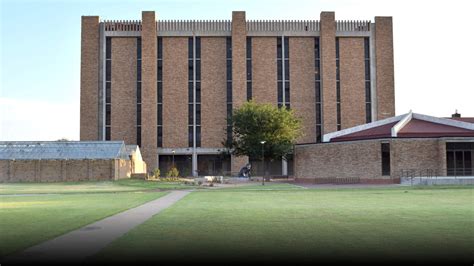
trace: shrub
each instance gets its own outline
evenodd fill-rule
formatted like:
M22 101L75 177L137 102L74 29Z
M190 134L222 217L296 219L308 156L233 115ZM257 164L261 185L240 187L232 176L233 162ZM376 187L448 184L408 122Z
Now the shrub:
M157 179L160 177L160 170L159 168L155 168L153 171L153 176L156 180Z
M179 176L179 172L177 168L176 167L172 167L166 174L166 177L177 177Z

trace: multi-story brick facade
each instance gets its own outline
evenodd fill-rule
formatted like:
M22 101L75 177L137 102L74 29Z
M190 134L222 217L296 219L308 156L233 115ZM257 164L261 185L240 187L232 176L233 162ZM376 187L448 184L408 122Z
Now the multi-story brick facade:
M231 171L236 173L243 164L253 158L237 158L226 154L222 144L229 134L226 117L248 99L293 108L303 123L304 134L298 143L320 143L324 134L394 115L394 89L392 20L388 17L376 17L374 21L335 21L335 12L321 12L320 21L247 21L245 11L233 12L231 21L165 21L157 19L154 12L142 12L142 21L99 21L99 17L82 16L81 70L81 140L124 140L128 144L139 144L149 170L159 166L164 173L174 161L183 175L214 174ZM287 174L288 162L273 162L272 174Z

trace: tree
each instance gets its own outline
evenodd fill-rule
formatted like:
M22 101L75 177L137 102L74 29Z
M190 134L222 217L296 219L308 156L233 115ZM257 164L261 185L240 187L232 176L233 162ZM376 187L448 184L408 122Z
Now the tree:
M230 149L232 154L239 156L245 155L251 158L262 158L262 140L267 141L264 145L264 156L271 160L284 158L292 149L298 137L301 136L301 121L295 116L294 111L283 107L279 108L271 104L258 104L252 101L244 103L239 109L234 109L232 117L227 118L233 129L231 141L224 141L225 146Z

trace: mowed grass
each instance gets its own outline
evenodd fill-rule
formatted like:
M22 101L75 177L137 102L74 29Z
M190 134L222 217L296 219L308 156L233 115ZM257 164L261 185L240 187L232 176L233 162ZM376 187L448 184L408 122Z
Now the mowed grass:
M123 193L89 194L25 196L0 196L0 258L13 252L22 250L31 246L53 238L96 221L160 197L166 194L166 192L147 193L137 192L127 192Z
M164 182L150 181L135 179L123 179L116 181L110 181L92 182L88 181L76 182L66 182L44 183L6 183L0 184L0 195L23 194L51 194L58 193L62 194L81 193L94 193L117 192L122 192L146 190L157 189L184 189L192 187L180 182Z
M244 187L237 189L194 192L114 242L99 253L94 259L100 261L133 261L140 260L189 261L210 260L243 261L247 260L276 261L351 260L355 261L374 260L395 262L412 261L440 261L463 260L472 262L474 245L474 200L472 187L461 189L438 188L356 189L325 190L303 189L294 189L284 186L279 190L277 185L273 190L250 190L257 187Z

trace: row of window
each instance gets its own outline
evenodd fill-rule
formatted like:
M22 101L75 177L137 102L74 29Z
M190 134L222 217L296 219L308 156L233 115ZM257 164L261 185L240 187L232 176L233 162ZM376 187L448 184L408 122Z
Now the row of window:
M141 85L141 61L142 57L141 46L142 48L141 41L141 37L138 37L137 40L137 82L136 99L137 97L136 106L137 110L136 117L136 137L137 145L141 147L141 109L142 111L141 104L141 92L142 94Z
M365 79L366 111L366 123L368 123L372 122L372 112L371 91L371 82L370 75L371 77L370 68L370 39L366 37L365 39L364 37L364 42L365 74Z
M158 36L157 43L157 147L163 147L163 38Z
M227 37L226 40L226 78L227 82L226 84L227 112L227 118L228 116L226 131L228 145L232 140L232 126L231 121L233 105L232 104L232 41L231 37ZM247 51L247 53L247 58L249 55ZM248 68L247 71L249 71Z
M201 37L189 37L188 40L188 144L190 148L194 146L199 147L201 146L201 74ZM194 137L194 130L196 134ZM193 117L195 113L196 117ZM195 139L196 143L193 143Z
M106 98L105 111L105 140L111 140L111 95L112 91L111 82L112 54L112 45L111 38L107 36L106 41L106 62L105 69L106 75L105 79L106 85L105 100Z
M285 107L290 108L290 77L289 54L289 37L277 37L277 97L278 107L287 106Z
M341 130L341 92L340 71L340 51L339 38L336 38L336 101L337 115L336 119L337 123L337 130Z
M247 86L247 99L248 101L252 99L252 41L251 37L247 37L246 42L246 68L247 76L246 74Z

